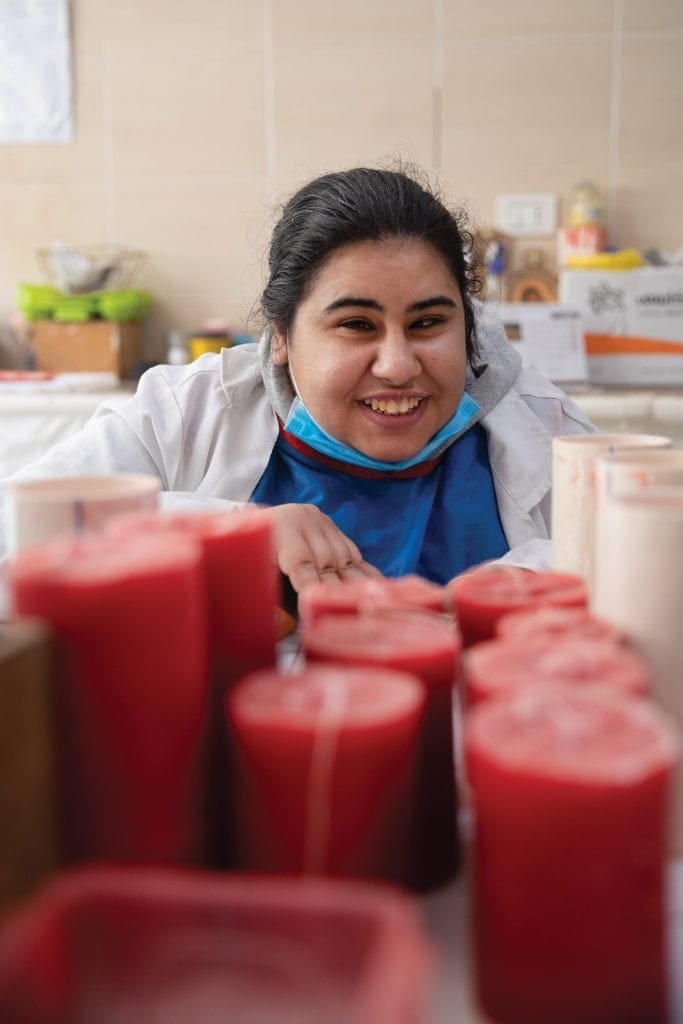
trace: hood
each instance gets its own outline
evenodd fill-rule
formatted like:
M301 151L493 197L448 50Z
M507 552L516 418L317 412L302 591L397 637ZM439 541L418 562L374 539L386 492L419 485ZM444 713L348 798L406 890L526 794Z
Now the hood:
M463 429L468 429L471 425L489 412L508 391L521 369L521 358L508 340L501 320L494 305L473 299L477 337L477 354L468 365L465 391L478 403L479 410ZM272 330L267 328L260 339L260 357L263 380L269 400L278 417L285 422L295 395L287 367L274 365L271 358L272 340Z

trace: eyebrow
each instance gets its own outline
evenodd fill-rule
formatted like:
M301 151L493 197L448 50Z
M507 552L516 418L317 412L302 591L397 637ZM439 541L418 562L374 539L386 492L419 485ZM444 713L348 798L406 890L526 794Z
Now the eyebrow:
M384 307L375 300L367 298L350 296L344 296L335 300L325 308L324 313L331 313L341 308L352 307L366 308L384 312ZM456 302L448 296L438 295L411 304L405 311L409 313L421 311L434 306L444 306L456 308Z

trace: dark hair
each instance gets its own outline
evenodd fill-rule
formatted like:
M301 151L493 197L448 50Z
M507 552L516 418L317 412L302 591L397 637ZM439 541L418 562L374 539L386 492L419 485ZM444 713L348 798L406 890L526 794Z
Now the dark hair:
M401 171L366 168L356 168L318 177L304 186L286 203L272 236L268 260L269 279L261 298L261 310L267 321L283 334L291 327L299 303L306 297L323 262L335 250L350 243L396 237L418 239L430 244L441 254L459 286L464 306L467 352L469 357L476 349L475 323L471 297L480 289L475 267L466 259L473 251L472 235L460 225L458 217L447 209L438 197L411 176Z

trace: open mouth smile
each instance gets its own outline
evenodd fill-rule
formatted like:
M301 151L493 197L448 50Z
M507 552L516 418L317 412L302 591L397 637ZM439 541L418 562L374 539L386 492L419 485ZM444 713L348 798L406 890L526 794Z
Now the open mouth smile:
M381 400L371 398L363 400L363 404L375 411L390 416L401 416L406 415L414 411L425 400L421 398L403 398L397 401L392 399L386 400Z

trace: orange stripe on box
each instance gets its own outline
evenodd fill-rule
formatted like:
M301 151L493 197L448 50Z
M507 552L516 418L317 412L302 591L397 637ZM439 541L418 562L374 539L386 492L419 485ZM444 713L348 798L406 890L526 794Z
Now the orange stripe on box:
M591 356L629 354L641 355L660 354L674 354L683 356L683 342L668 341L641 337L586 333L585 337L586 355Z

